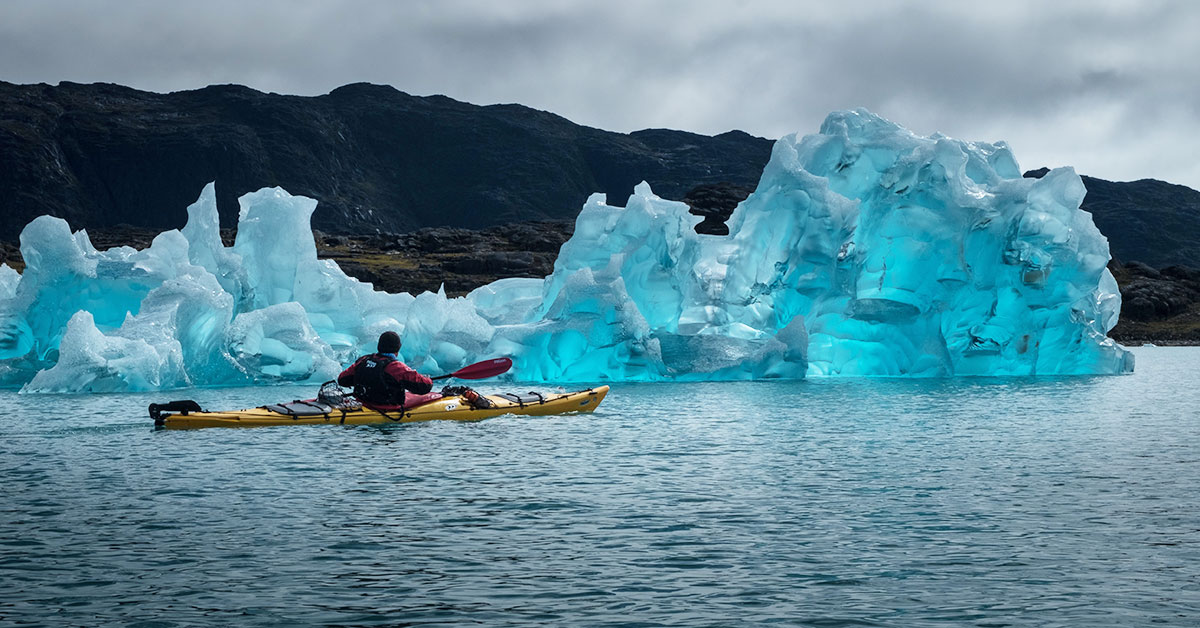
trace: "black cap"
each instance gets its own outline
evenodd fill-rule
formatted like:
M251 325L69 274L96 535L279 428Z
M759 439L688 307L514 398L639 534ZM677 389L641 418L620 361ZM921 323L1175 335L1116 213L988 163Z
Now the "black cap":
M397 353L401 347L401 341L399 336L396 332L388 331L380 335L377 347L378 353Z

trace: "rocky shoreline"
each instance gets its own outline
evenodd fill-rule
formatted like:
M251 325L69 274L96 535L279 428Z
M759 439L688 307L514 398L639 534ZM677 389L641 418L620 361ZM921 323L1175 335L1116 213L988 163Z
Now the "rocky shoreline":
M1108 265L1118 282L1122 295L1121 319L1109 335L1126 345L1133 346L1148 344L1165 346L1200 345L1200 270L1173 265L1158 270L1137 261L1121 264L1113 261Z
M443 289L448 296L460 296L499 278L516 277L542 278L552 273L558 250L574 231L573 220L552 220L499 225L482 229L435 227L399 234L342 235L314 232L319 258L334 260L349 275L372 284L381 291L417 293ZM1114 260L1109 266L1120 286L1123 302L1120 322L1108 335L1125 345L1200 346L1200 270L1179 266L1156 269L1136 261L1123 264ZM159 232L123 226L112 229L88 230L93 245L101 249L125 245L144 249ZM0 261L21 271L24 266L17 243L0 241ZM227 246L233 244L234 230L228 229L221 232ZM693 213L709 217L703 208L693 207ZM736 203L736 198L721 200Z

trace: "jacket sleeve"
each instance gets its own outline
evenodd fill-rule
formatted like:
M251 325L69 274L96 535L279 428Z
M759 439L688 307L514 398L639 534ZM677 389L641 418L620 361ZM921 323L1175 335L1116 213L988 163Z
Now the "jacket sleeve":
M430 392L432 388L432 380L397 360L387 365L386 372L400 385L405 389L416 394L425 394Z
M347 368L338 376L337 381L338 385L346 387L352 387L354 384L354 376L355 370L359 362L357 361Z

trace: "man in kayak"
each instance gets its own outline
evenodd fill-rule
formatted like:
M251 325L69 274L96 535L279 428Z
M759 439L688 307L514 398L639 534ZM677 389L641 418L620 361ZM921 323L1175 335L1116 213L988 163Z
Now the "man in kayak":
M400 338L396 332L388 331L380 335L377 346L377 353L363 356L339 375L336 382L342 386L351 387L359 401L370 407L389 410L415 406L441 397L441 393L431 393L432 380L409 367L396 357L401 346Z

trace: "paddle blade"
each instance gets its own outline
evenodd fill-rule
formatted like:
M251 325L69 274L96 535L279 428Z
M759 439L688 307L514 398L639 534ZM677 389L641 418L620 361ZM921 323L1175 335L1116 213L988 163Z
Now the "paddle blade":
M450 374L432 378L437 379L455 378L471 380L489 378L506 372L512 367L512 360L506 357L488 360L469 365Z

